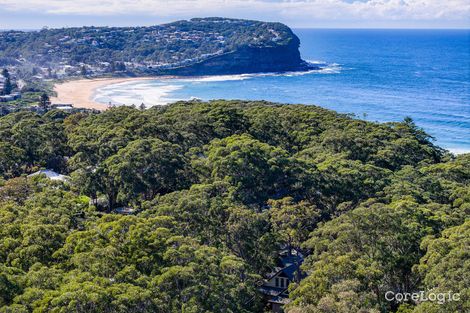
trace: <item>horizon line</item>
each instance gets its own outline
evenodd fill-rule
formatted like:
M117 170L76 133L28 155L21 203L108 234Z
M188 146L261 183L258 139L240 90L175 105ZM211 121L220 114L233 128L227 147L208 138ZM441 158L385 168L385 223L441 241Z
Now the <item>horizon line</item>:
M331 30L470 30L470 27L428 27L430 28L424 27L294 27L286 25L292 29L308 29ZM156 24L152 25L144 25L122 26L111 26L107 25L101 26L90 25L74 26L68 26L56 27L44 26L40 28L0 28L0 31L36 31L44 29L44 28L51 29L76 28L86 27L107 28L105 27L114 28L121 28L144 27L149 27L163 25L161 24Z

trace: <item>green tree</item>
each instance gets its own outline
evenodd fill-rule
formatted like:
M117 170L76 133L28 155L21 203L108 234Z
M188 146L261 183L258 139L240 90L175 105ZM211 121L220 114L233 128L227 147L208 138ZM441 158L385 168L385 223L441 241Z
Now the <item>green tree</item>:
M380 311L378 307L374 303L374 294L371 292L364 292L360 287L360 282L356 280L345 280L332 285L330 291L319 300L317 305L297 306L299 307L294 306L286 308L288 313L379 313Z
M22 149L5 142L0 142L0 173L3 177L8 178L18 176L21 172L21 165L23 164L24 152Z
M369 304L369 308L386 308L391 311L398 307L398 303L386 302L384 295L387 291L413 292L417 289L419 280L412 270L421 257L419 243L424 237L432 232L435 217L425 208L411 202L402 201L389 205L378 203L361 206L334 219L322 225L313 232L313 237L306 242L306 246L315 252L307 258L304 268L310 275L300 283L299 287L292 293L294 301L293 306L310 306L319 308L320 300L333 291L333 286L337 283L351 280L358 281L361 285L354 290L364 293L357 296L362 297L371 292L375 295L373 302Z
M86 76L88 75L88 71L85 65L82 65L80 69L80 73L82 76Z
M104 162L104 178L106 191L110 198L110 206L115 202L111 195L115 190L117 193L117 201L123 203L127 203L140 197L145 200L151 199L158 194L162 194L177 190L188 186L188 173L185 159L182 155L180 147L176 145L156 139L141 139L129 143L125 148L119 150L117 154L111 157Z
M10 78L10 75L8 69L4 68L2 71L2 76L5 78Z
M13 83L12 85L10 77L7 77L5 81L3 89L3 93L4 95L8 95L11 94L11 93L13 89Z
M295 203L292 198L284 198L280 200L272 200L267 203L270 207L269 214L270 220L274 230L282 242L287 245L290 254L292 249L295 249L301 251L302 245L310 236L310 234L316 227L321 218L321 211L314 205L304 201L299 203Z
M43 93L40 98L40 100L39 102L42 109L46 111L49 107L51 103L49 96L45 93Z
M228 209L228 218L223 228L225 231L225 243L232 253L245 260L250 267L254 269L257 273L263 274L276 265L277 256L277 251L280 244L280 241L276 233L272 231L271 226L267 217L267 212L257 213L250 209L241 207L233 207Z
M288 154L283 150L263 143L247 135L236 135L220 140L215 140L204 149L203 156L195 159L193 163L199 172L202 179L207 181L224 180L230 183L234 188L235 197L245 203L253 203L266 200L271 197L278 197L286 193L288 189L290 180L286 178L284 169L289 162Z
M448 294L449 290L453 294L459 294L458 300L449 300L447 295L446 302L441 304L429 301L420 303L413 312L421 313L426 312L440 313L449 312L465 312L470 310L470 253L469 249L470 245L470 221L467 221L461 225L449 228L443 232L441 237L435 238L429 237L422 241L422 248L427 252L421 259L417 269L424 277L424 289L427 295L432 292L437 294L439 293Z

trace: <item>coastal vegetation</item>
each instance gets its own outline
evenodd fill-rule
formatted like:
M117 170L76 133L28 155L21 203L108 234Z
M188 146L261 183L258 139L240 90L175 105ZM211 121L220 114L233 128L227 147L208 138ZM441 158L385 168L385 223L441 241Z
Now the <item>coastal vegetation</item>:
M219 74L236 73L269 72L306 69L307 64L301 60L298 50L300 40L285 24L245 20L221 18L200 18L147 27L87 27L52 29L43 29L39 31L10 31L0 32L0 66L11 66L19 78L36 77L52 79L80 76L177 74L184 75L196 75L213 74L213 70ZM206 66L206 62L221 62L226 66L210 66Z
M306 277L289 284L290 303L284 307L287 312L337 313L350 312L464 312L470 309L469 245L470 181L470 154L455 156L434 145L432 139L410 119L392 123L374 123L314 106L276 104L262 101L190 101L142 110L131 107L116 107L101 113L91 112L69 113L53 109L42 115L27 111L14 112L0 118L0 312L264 312L263 296L256 290L264 276L274 268L279 251L286 247L301 252L306 258L301 268ZM386 292L412 293L422 291L460 293L460 300L442 303L386 300ZM29 175L45 167L70 177L64 180L52 180L43 175ZM121 214L123 207L133 214Z

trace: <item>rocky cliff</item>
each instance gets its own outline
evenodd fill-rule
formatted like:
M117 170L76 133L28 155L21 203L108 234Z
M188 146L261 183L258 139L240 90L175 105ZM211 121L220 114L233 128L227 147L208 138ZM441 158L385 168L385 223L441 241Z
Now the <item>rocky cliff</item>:
M196 75L212 75L253 73L274 72L303 71L317 68L303 60L302 61L299 50L299 39L292 33L292 39L289 44L264 47L243 46L239 48L235 51L212 57L194 64L158 71L162 74L179 75L187 76Z

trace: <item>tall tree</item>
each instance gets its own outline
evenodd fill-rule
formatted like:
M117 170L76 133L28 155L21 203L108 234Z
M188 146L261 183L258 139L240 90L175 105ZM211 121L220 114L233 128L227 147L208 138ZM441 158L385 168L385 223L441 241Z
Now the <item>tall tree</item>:
M40 98L40 106L45 110L47 110L49 107L51 103L49 96L45 93L43 93Z
M201 178L208 181L220 180L224 180L230 183L233 187L235 197L245 203L260 203L272 197L278 197L288 191L289 180L284 170L288 166L289 160L287 153L282 149L268 145L259 141L248 135L235 135L219 140L213 140L209 145L205 147L203 154L194 159L194 165L200 169Z
M424 289L428 292L448 294L450 291L453 297L457 294L457 298L451 299L446 299L445 303L428 302L424 302L418 305L414 312L419 313L431 312L434 313L459 312L470 312L470 223L470 219L461 225L446 229L439 238L427 237L422 243L422 248L427 250L418 267L418 271L424 275Z
M88 71L85 65L82 65L80 70L80 74L83 76L87 76L88 75Z
M320 220L321 213L319 209L313 204L303 201L299 203L295 203L292 198L288 197L278 200L270 200L268 203L270 207L269 214L273 228L279 237L280 241L287 245L290 253L293 248L301 252L302 245L309 237L311 232L315 229L317 224Z
M2 76L6 78L9 78L10 76L8 69L4 68L2 71Z
M13 89L13 83L12 85L10 77L7 77L5 81L4 87L3 90L3 94L7 95L11 94L11 93Z
M117 191L117 200L124 204L140 199L150 200L158 194L163 194L180 189L188 185L188 178L186 161L179 146L156 139L141 139L132 142L122 149L115 155L107 159L104 164L104 169L105 181L109 182L109 186L106 188L108 192L113 192Z

